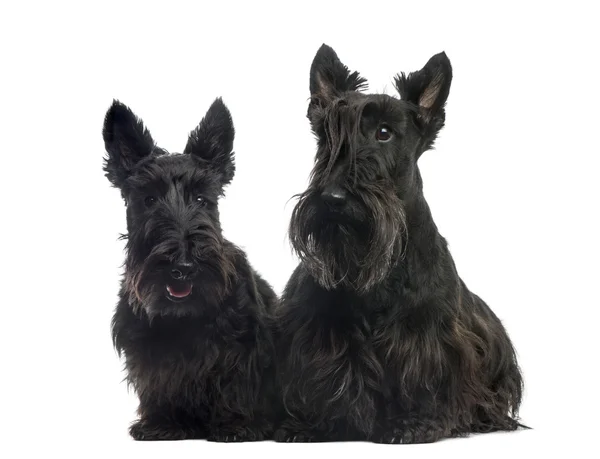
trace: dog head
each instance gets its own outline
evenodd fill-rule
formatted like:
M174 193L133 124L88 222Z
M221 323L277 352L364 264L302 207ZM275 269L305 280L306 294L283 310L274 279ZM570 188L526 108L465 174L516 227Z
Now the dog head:
M223 189L233 178L235 169L233 152L234 128L229 111L220 99L216 99L196 129L191 132L183 154L170 154L156 146L148 130L129 108L115 100L105 116L103 135L107 154L104 165L106 176L113 185L121 190L127 208L127 250L124 287L133 308L143 307L149 316L198 314L225 296L232 273L232 266L226 254L219 218L218 199L223 193Z
M290 238L292 245L312 274L324 288L330 289L340 285L364 292L385 278L402 252L407 236L406 203L423 193L417 162L421 154L432 146L445 120L444 106L449 92L452 75L450 62L444 53L433 56L421 70L407 75L403 73L396 76L395 85L400 98L379 94L365 94L366 80L356 72L350 72L330 47L323 45L314 59L310 74L311 99L307 114L318 143L317 151L308 189L300 195L290 223Z

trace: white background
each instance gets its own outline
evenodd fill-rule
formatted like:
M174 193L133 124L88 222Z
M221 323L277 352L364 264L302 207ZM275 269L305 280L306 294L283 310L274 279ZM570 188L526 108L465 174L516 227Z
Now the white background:
M164 2L164 6L124 2L2 2L0 9L0 96L2 307L0 318L1 359L0 456L7 458L45 454L66 457L233 457L258 455L268 457L342 456L346 457L535 456L551 451L585 458L597 454L598 406L598 213L599 101L598 28L594 2L501 2L496 7L487 2L426 4L417 0L384 2L238 2ZM315 148L306 117L309 68L315 53L323 41L333 47L346 65L368 77L371 90L391 92L394 73L420 69L432 55L445 49L453 64L454 78L447 108L447 123L434 150L424 154L420 163L427 197L440 230L448 240L460 273L470 288L484 298L504 322L516 346L527 385L521 418L536 430L506 434L492 434L419 446L392 446L365 444L281 445L271 443L226 445L195 441L171 443L134 443L126 433L138 402L124 385L121 364L112 348L109 325L116 299L124 245L116 236L125 230L124 204L101 172L104 151L101 133L103 117L113 98L119 98L141 116L160 146L178 152L215 97L222 96L232 112L236 128L237 175L221 203L222 223L228 238L246 249L253 264L280 293L296 262L285 237L294 195L305 188Z

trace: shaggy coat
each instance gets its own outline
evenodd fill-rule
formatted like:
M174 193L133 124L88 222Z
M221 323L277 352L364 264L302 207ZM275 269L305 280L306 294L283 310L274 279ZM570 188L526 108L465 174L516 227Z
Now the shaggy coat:
M516 429L523 382L511 341L497 316L478 296L470 292L459 276L444 238L439 234L424 196L417 160L431 146L444 123L444 108L453 72L446 54L435 55L422 70L395 78L400 99L381 94L368 95L361 92L367 82L355 72L348 71L332 49L323 44L311 66L309 119L319 144L308 190L300 195L290 223L290 240L301 261L288 283L277 311L280 376L285 417L274 437L278 441L368 440L385 443L420 443L477 432Z
M234 175L233 148L234 129L229 112L221 100L217 98L196 130L191 133L183 154L170 154L157 147L140 120L124 105L115 101L105 117L104 132L106 148L105 172L112 184L120 189L127 205L127 252L124 277L112 326L114 346L124 356L127 380L139 397L139 419L129 429L136 440L172 440L204 438L215 441L249 441L270 438L276 401L274 390L274 349L269 319L276 297L270 286L253 270L243 251L222 237L217 202Z

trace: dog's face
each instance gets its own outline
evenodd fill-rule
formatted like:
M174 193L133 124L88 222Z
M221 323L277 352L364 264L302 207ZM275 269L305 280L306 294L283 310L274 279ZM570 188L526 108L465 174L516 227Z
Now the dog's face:
M127 252L124 287L134 308L143 307L149 316L202 314L204 309L215 305L226 294L232 267L229 260L225 257L217 203L225 185L229 183L234 176L233 149L234 130L230 114L221 100L217 98L199 125L190 135L183 154L170 154L157 147L141 121L124 105L115 101L106 115L103 133L107 154L104 170L111 183L120 189L127 205Z
M365 94L359 91L366 86L366 80L342 64L333 50L324 44L314 58L310 78L311 100L307 115L319 143L309 187L300 197L292 215L290 237L292 245L318 282L327 290L341 285L364 292L385 278L391 267L401 254L406 234L405 204L423 191L416 161L423 152L431 147L444 122L444 105L449 91L452 74L449 60L444 53L433 56L422 70L407 75L401 74L396 77L395 84L401 98L380 94Z

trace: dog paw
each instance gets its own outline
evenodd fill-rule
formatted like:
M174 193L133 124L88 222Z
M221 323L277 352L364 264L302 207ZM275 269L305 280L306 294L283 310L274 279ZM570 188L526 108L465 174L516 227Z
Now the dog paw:
M207 439L208 441L217 442L242 442L261 441L266 439L265 432L261 429L245 427L241 427L234 429L220 430L212 432Z
M413 444L432 443L444 437L445 436L443 432L429 430L421 431L414 431L396 428L391 428L391 429L379 432L373 436L372 441L376 443L387 444Z
M213 434L215 435L210 435L207 440L213 442L226 442L224 443L233 442L240 442L244 441L237 435L233 434Z
M302 443L315 442L324 441L320 438L323 437L316 432L306 431L290 431L286 429L280 428L274 434L273 438L276 442L297 443Z
M403 433L397 429L391 429L387 431L378 432L372 440L376 443L387 444L400 444L405 443Z
M141 421L136 421L130 426L129 431L132 438L137 441L159 441L182 440L188 438L188 436L186 432L180 429Z

